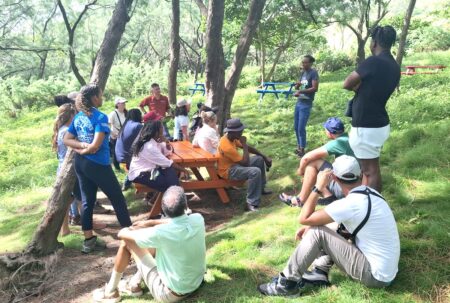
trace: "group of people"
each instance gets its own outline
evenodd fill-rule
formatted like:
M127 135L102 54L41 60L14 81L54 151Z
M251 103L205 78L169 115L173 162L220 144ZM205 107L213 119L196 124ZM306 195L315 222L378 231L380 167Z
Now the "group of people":
M201 214L188 214L186 197L179 181L180 174L188 174L187 170L169 159L172 152L171 140L186 140L190 138L188 113L191 105L185 99L177 102L174 133L171 138L164 117L171 114L167 98L160 93L159 85L152 84L152 95L140 102L140 109L131 109L125 113L125 98L116 98L116 111L108 117L97 109L102 105L102 90L94 84L82 87L75 99L76 115L73 104L61 105L55 126L54 147L58 152L58 159L63 158L63 145L76 151L75 166L82 205L81 225L85 236L82 252L89 253L100 246L92 230L92 213L98 187L107 195L123 228L117 236L121 241L109 283L93 292L94 302L119 302L121 292L134 296L142 295L141 281L144 281L153 297L160 302L176 302L196 291L202 283L205 270L205 224ZM341 120L334 116L324 123L325 134L331 140L323 146L306 152L306 127L319 81L318 73L312 68L313 56L305 56L302 63L304 69L298 82L294 124L297 140L296 154L301 158L297 174L304 177L299 195L291 196L283 193L278 197L289 206L302 206L298 222L303 225L296 233L296 238L301 241L283 270L269 282L257 287L263 295L278 296L298 295L306 285L329 286L328 273L333 264L353 278L370 287L384 287L390 285L397 274L400 249L399 237L394 216L388 204L381 194L381 180L378 161L382 145L389 135L389 121L385 106L399 82L400 70L390 52L396 36L395 30L389 26L374 28L370 48L373 55L363 62L344 82L344 88L355 91L352 110L352 127L348 136ZM272 159L248 144L243 132L245 127L239 118L228 119L223 136L218 136L216 112L201 103L193 121L193 145L218 156L218 172L221 178L248 181L246 208L252 212L258 211L262 195L272 193L266 187L266 173L272 165ZM131 182L141 183L164 193L162 203L164 218L131 223L126 202L121 189L129 189ZM114 145L115 162L123 163L129 172L121 188L110 164L110 149ZM137 266L137 273L126 280L121 278L132 256ZM327 156L336 156L333 163L326 161ZM317 204L327 206L316 211ZM110 144L109 136L116 140Z

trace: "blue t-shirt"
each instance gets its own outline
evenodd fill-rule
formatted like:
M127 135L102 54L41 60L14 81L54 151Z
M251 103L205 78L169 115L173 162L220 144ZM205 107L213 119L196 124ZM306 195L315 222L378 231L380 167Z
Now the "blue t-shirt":
M58 162L57 175L58 175L63 162L67 151L67 147L64 144L63 140L64 136L68 129L68 126L64 125L60 127L59 131L58 129L57 140L57 154Z
M299 82L301 83L300 88L301 89L308 89L312 87L313 86L312 82L313 80L318 81L319 77L317 71L314 69L310 69L310 70L302 72L299 78ZM312 103L312 100L313 102L315 96L315 92L311 93L303 93L299 95L298 100L299 101L301 101L305 103Z
M98 151L94 154L82 155L86 158L96 163L103 165L109 165L110 163L109 138L110 130L108 122L108 117L104 114L95 108L93 108L91 115L87 116L84 112L79 112L74 118L68 130L72 134L76 137L78 141L88 143L92 143L96 132L104 132L105 136L103 141Z
M115 148L115 153L117 161L123 163L128 163L131 161L132 153L131 149L133 144L135 140L138 136L142 127L143 127L141 123L129 120L125 125L117 140Z

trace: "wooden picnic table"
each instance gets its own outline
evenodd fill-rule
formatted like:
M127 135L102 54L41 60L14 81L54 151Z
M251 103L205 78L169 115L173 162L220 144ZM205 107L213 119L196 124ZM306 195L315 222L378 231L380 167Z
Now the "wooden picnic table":
M218 157L200 148L194 147L192 145L189 141L180 141L176 142L171 142L174 151L170 158L176 163L191 170L195 176L197 180L181 180L180 185L186 190L215 189L222 203L228 203L230 200L225 188L232 186L240 186L245 182L241 181L237 181L227 180L219 178L216 166L218 161ZM158 196L150 212L150 217L157 215L161 212L161 207L162 193L158 193ZM136 191L139 192L149 192L153 190L141 184L135 183ZM206 168L210 179L204 177L200 172L199 168Z
M200 83L196 82L195 84L194 82L194 87L188 89L191 91L192 91L192 92L191 96L195 94L197 91L202 92L203 97L205 94L205 85L204 83Z
M446 68L446 66L442 65L407 65L409 66L404 66L406 67L406 71L401 73L405 75L424 74L433 74ZM416 69L429 69L434 70L436 71L422 72L417 72Z
M264 82L263 84L263 88L261 89L257 89L257 91L256 92L260 94L260 96L259 100L262 100L264 98L265 94L270 93L275 94L276 98L279 99L279 98L278 94L282 94L285 95L286 100L290 95L294 93L293 88L295 87L295 83L289 82ZM284 87L284 89L283 89L279 87ZM287 89L285 88L290 87Z

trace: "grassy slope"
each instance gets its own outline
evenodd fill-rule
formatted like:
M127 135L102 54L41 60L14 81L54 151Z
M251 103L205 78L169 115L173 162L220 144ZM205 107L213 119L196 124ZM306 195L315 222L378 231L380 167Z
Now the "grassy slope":
M450 194L450 157L448 153L450 149L450 101L448 95L448 81L450 74L448 70L435 75L417 75L402 78L401 92L393 96L389 102L392 132L382 154L382 167L384 194L393 208L401 236L401 251L400 270L395 283L386 290L370 290L352 281L335 269L331 275L332 282L339 287L308 294L302 301L311 302L413 302L449 300L449 230L450 226L448 198ZM208 283L191 301L204 302L285 302L279 298L263 298L254 290L257 284L266 281L281 269L295 246L293 236L297 226L296 222L297 210L283 207L275 200L264 201L265 206L260 213L236 217L225 227L208 235ZM29 239L44 210L42 202L47 197L54 178L57 162L50 150L51 122L55 110L51 108L39 113L26 113L16 121L0 120L0 240L0 251L14 251L22 248ZM298 162L292 155L295 140L292 125L293 99L288 100L265 97L260 106L253 88L238 91L231 111L248 125L247 135L255 146L273 157L276 162L270 172L270 186L277 190L291 190L299 185L294 173ZM340 88L347 71L340 72L321 76L320 88L308 127L309 146L313 149L326 141L321 124L329 116L342 116L348 94ZM422 64L450 62L450 52L442 52L429 55L418 54L405 59L405 64L416 63ZM70 248L79 245L79 237L74 235L65 240ZM110 103L103 108L106 113L112 108ZM142 302L135 299L129 299L124 302ZM136 105L135 100L128 105Z

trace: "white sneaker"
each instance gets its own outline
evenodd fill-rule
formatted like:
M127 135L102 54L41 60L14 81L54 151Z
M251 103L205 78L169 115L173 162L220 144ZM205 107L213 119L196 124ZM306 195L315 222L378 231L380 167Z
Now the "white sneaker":
M113 293L107 294L105 292L106 284L105 287L99 288L94 290L92 295L93 299L93 302L106 303L115 303L120 301L121 299L120 295L118 290L116 289Z

